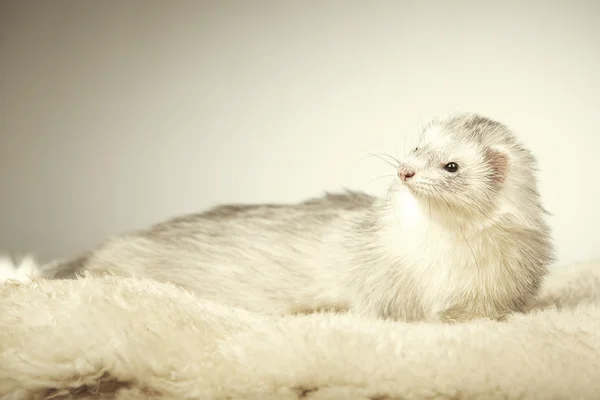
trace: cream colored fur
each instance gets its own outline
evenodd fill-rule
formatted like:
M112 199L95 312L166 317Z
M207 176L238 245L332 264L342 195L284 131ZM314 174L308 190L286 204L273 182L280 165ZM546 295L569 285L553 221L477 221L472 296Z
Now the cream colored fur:
M432 122L424 128L418 144L403 161L395 160L398 173L413 171L412 178L395 179L386 196L373 197L365 193L350 192L325 195L294 204L225 204L202 212L174 217L140 230L115 235L97 247L64 262L56 261L40 267L40 275L50 278L74 278L84 271L96 275L108 274L140 279L147 278L176 284L206 299L230 306L273 315L309 313L318 310L342 310L366 317L391 318L400 321L464 321L481 317L501 319L507 314L523 311L534 298L554 256L553 240L537 186L535 157L520 142L507 126L477 114L463 113ZM445 170L449 164L461 165L454 172Z
M349 315L267 316L203 301L170 284L116 277L69 280L36 280L28 284L7 282L0 290L0 397L7 400L58 398L153 399L551 399L599 399L600 392L600 259L567 267L554 267L544 284L535 309L527 314L511 316L505 323L481 320L457 324L425 323L396 323Z

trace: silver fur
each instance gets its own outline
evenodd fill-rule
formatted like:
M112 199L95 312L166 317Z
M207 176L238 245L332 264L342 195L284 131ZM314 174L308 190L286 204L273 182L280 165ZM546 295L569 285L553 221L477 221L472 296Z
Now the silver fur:
M425 128L418 146L398 167L415 171L415 176L407 182L396 181L384 199L357 192L331 194L290 205L223 205L199 214L182 216L159 223L146 229L117 236L94 251L68 262L56 262L43 267L45 276L57 278L72 277L83 271L145 277L174 282L204 297L227 304L270 314L302 313L323 310L348 311L375 317L409 321L422 320L461 321L480 317L501 318L507 314L522 311L535 295L553 257L553 246L537 186L535 160L505 125L475 114L461 114L434 121ZM448 173L442 166L451 161L459 164L457 173Z

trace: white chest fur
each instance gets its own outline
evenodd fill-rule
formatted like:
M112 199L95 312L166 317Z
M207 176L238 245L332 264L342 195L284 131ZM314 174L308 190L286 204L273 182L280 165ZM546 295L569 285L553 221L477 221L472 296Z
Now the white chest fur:
M417 202L410 193L400 192L395 200L386 222L387 228L383 238L389 251L394 253L396 259L401 260L400 266L404 269L403 273L409 274L418 287L417 291L425 310L433 316L461 302L475 301L484 297L490 298L493 303L495 295L501 296L510 289L505 285L511 285L514 281L509 263L503 256L500 243L496 240L494 229L490 228L480 232L468 231L457 226L449 226L433 219L428 208Z

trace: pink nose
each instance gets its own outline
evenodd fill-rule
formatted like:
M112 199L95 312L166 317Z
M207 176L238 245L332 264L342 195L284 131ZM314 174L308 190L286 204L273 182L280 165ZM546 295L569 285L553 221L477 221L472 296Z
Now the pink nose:
M413 177L415 174L414 170L411 169L406 167L405 167L402 166L398 168L398 172L397 173L399 178L405 181L406 181Z

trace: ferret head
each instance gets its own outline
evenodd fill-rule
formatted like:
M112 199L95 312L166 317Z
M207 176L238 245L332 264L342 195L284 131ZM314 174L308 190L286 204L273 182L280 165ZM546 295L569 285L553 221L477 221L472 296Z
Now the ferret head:
M508 128L499 122L474 114L460 114L444 119L432 121L423 131L418 144L398 166L397 174L402 184L406 186L415 198L427 200L428 207L432 204L472 213L476 211L486 215L496 206L504 191L511 182L511 174L528 174L528 164L533 163L533 159L527 151L518 145L515 138ZM524 182L532 182L532 177L525 177Z

